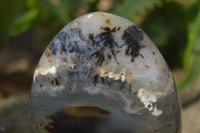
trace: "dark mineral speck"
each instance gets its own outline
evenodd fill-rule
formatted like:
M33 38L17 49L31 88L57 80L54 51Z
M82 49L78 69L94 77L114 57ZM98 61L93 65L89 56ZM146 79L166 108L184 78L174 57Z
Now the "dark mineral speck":
M40 87L43 87L43 84L40 84Z
M56 79L51 80L51 84L54 85L55 85L59 86L60 84L60 82L58 78L54 78Z

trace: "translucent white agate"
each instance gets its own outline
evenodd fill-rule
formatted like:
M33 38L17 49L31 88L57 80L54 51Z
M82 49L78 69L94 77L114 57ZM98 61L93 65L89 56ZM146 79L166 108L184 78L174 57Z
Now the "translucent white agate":
M137 26L132 22L126 19L110 14L102 12L95 12L79 17L64 27L55 37L50 43L44 52L35 71L31 94L31 133L62 133L66 132L79 133L180 133L181 129L180 108L175 83L167 65L159 51L146 34Z

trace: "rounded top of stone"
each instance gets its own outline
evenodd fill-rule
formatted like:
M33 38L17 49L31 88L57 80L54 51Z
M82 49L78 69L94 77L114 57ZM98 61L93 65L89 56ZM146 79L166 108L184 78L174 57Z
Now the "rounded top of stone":
M167 66L162 56L151 40L149 38L141 29L132 22L128 20L118 16L107 13L101 12L96 12L87 14L76 19L69 24L64 27L53 40L52 40L41 58L37 68L33 77L37 77L37 75L54 74L58 71L59 68L64 67L67 69L91 69L98 75L103 78L107 76L116 80L120 79L129 83L134 84L139 87L146 86L147 88L156 89L162 88L163 89L162 85L168 82L169 75L169 71Z

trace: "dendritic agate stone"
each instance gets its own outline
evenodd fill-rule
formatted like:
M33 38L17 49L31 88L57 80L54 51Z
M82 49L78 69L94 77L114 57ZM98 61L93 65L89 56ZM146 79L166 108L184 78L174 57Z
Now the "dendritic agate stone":
M181 128L180 109L176 86L167 65L159 51L153 43L143 31L131 21L125 19L111 14L100 12L95 12L79 17L63 28L51 42L43 54L35 71L31 94L31 133L181 133Z

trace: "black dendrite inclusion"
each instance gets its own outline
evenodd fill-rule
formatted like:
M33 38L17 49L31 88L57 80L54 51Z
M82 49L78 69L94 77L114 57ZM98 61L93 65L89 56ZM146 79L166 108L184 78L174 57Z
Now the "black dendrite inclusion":
M119 47L117 42L114 39L112 33L116 32L116 31L120 30L120 27L116 28L115 26L113 29L111 29L108 27L101 27L101 31L102 30L104 31L100 33L95 36L93 36L95 35L90 33L88 38L90 42L93 47L98 47L98 48L95 52L91 54L91 57L93 57L93 56L97 58L96 66L97 64L97 66L101 66L105 58L105 50L109 49L109 50L117 63L115 47ZM108 59L110 59L109 57Z
M144 35L142 31L135 25L131 25L133 26L129 26L124 32L122 36L122 38L125 42L127 44L125 44L127 47L125 51L126 56L127 55L131 55L133 59L138 56L141 55L139 56L143 57L142 54L139 53L140 49L143 47L145 47L141 45L140 42L141 41L143 40L143 35Z

